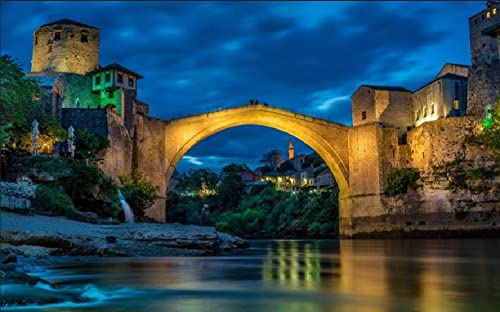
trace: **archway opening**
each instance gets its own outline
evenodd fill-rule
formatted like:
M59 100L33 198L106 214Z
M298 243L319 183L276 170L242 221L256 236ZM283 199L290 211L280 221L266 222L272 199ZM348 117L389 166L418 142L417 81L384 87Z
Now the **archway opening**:
M168 187L166 219L169 222L215 226L218 230L249 238L271 237L276 238L292 237L301 238L324 237L337 237L339 225L339 187L331 169L322 157L311 147L292 135L269 127L252 125L244 125L225 129L205 138L192 146L177 164Z

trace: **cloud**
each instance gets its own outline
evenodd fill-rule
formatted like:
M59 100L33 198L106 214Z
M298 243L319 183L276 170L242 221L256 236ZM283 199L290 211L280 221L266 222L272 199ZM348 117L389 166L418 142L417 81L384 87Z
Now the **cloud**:
M29 71L32 45L32 33L39 25L63 18L69 18L101 28L101 65L117 62L145 76L138 84L138 97L151 105L151 115L165 119L248 103L251 97L274 106L346 124L351 124L351 107L349 97L361 83L369 83L399 85L416 88L431 78L444 62L469 63L467 17L483 9L484 3L460 2L419 3L415 2L317 2L311 3L228 2L0 2L1 39L0 50L17 58L25 70ZM188 165L220 165L224 161L239 159L251 160L257 158L269 149L287 145L289 134L262 127L241 127L219 133L196 146L189 152L184 162Z

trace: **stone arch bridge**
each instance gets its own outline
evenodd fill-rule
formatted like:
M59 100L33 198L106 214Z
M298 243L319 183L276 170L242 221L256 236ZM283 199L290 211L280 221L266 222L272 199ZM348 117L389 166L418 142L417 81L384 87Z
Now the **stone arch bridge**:
M134 165L138 170L159 186L160 193L158 203L147 211L147 215L159 221L165 221L166 216L165 207L165 197L168 184L176 166L183 156L194 146L208 137L229 128L245 125L257 125L269 127L282 131L294 136L307 144L320 155L329 167L339 186L340 192L339 212L341 217L341 227L348 228L352 212L353 201L359 200L360 195L377 196L381 193L379 188L380 184L377 168L370 168L375 170L374 180L370 180L370 175L364 174L361 178L361 185L357 185L356 180L351 176L357 174L356 166L353 166L353 160L356 156L351 147L361 137L359 131L352 132L353 128L325 120L312 117L265 105L254 104L169 120L162 120L149 117L144 117L136 122L136 132L132 157ZM363 141L372 139L377 147L377 131L367 129L370 135L364 134ZM371 155L376 157L378 151L373 150ZM366 145L360 152L368 152Z

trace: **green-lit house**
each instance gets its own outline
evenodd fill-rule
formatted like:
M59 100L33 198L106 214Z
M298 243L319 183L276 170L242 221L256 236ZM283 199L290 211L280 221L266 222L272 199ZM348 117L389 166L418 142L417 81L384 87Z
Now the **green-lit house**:
M99 100L97 104L99 108L110 108L117 114L121 116L124 110L126 94L130 93L134 95L136 94L137 86L137 81L144 77L116 63L115 63L99 68L87 74L87 75L91 77L92 84L91 91L98 96Z

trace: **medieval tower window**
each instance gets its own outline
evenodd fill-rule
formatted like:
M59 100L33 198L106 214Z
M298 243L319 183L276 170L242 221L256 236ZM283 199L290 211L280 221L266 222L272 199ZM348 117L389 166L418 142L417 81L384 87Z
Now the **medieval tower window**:
M434 101L431 105L431 113L432 115L435 114L435 106Z
M128 86L130 87L134 87L134 78L130 77L128 77Z
M453 109L455 110L459 110L459 99L457 98L456 97L453 101Z
M52 44L49 44L48 47L47 52L50 53L52 52Z
M365 120L367 117L366 111L362 111L362 120Z
M81 34L81 42L88 42L88 32L84 31L82 31Z
M35 36L35 45L37 45L38 41L38 36Z
M123 75L121 73L117 73L117 82L119 83L123 83Z
M55 30L54 36L54 40L60 40L61 38L62 31L60 30Z
M423 109L423 116L426 117L427 117L427 107L426 105Z
M491 13L489 11L486 13L486 17L489 19L491 17Z
M106 73L105 76L105 82L108 83L111 81L111 74L110 73Z

